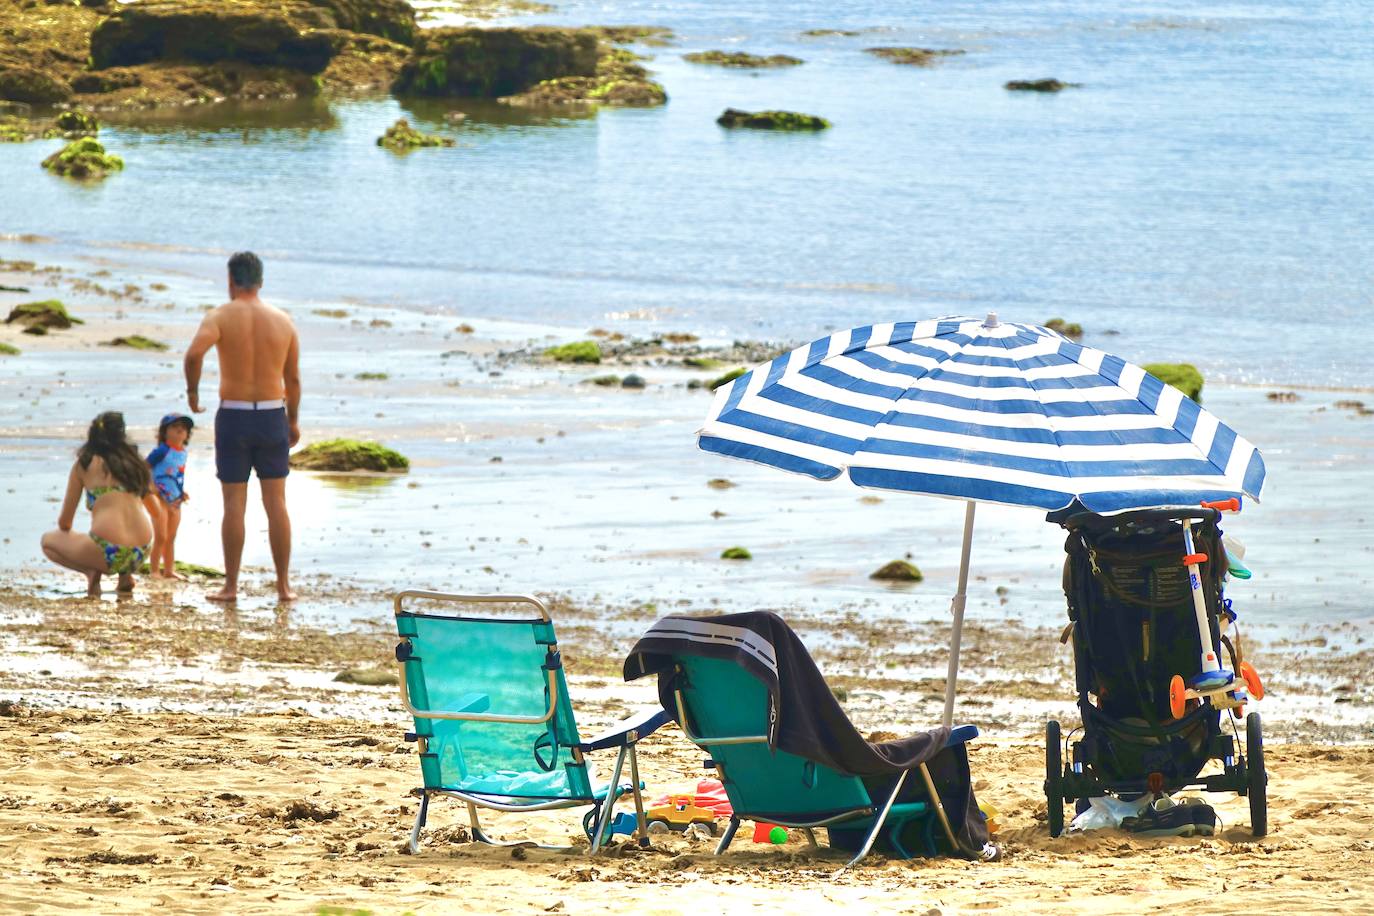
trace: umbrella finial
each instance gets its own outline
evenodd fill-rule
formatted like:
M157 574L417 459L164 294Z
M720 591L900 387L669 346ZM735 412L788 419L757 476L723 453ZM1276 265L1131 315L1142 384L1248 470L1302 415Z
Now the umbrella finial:
M996 312L989 312L983 326L987 328L995 328L999 326L999 320Z

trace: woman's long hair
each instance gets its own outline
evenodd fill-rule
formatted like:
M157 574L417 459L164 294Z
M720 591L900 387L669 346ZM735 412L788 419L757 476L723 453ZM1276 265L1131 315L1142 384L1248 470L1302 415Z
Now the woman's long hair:
M101 457L109 473L122 488L140 497L147 495L151 482L151 472L146 462L126 436L126 427L122 413L111 411L98 415L90 425L87 439L78 452L78 461L83 470L88 469L93 456Z

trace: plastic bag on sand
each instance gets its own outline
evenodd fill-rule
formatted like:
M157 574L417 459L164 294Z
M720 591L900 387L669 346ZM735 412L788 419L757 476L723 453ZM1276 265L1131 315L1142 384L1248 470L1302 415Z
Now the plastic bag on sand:
M1090 806L1074 818L1069 829L1073 831L1084 831L1112 827L1119 827L1126 817L1138 816L1150 802L1151 797L1148 793L1135 800L1125 801L1109 796L1090 798Z

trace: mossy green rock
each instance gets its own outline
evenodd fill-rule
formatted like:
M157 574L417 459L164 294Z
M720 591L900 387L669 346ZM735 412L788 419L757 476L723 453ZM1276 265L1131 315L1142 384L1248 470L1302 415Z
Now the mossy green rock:
M1057 317L1046 321L1044 327L1073 340L1078 340L1082 338L1083 334L1083 329L1080 324L1067 322L1062 318Z
M730 108L724 111L717 119L717 125L728 128L742 128L787 131L818 131L830 128L832 124L826 119L816 116L802 113L778 110L751 112Z
M683 358L683 364L688 367L696 369L709 370L717 369L724 365L722 361L712 357L694 356Z
M124 162L119 156L107 153L99 141L89 136L74 141L61 150L43 160L42 167L60 176L90 180L101 179L113 172L124 169Z
M491 97L511 96L524 91L545 80L574 76L590 77L595 74L598 58L598 36L587 30L549 27L523 28L439 28L419 33L411 56L402 67L391 90L400 95Z
M170 347L165 343L148 338L141 335L132 335L125 337L117 337L105 343L106 346L121 347L150 351L167 351Z
M762 56L741 52L712 51L688 53L683 56L685 60L692 63L738 68L773 68L797 66L805 63L802 59L782 54Z
M599 364L602 357L599 345L594 341L579 341L547 348L544 352L545 356L559 362Z
M82 320L71 315L60 300L45 300L35 302L25 303L14 306L6 319L6 324L17 323L27 328L46 328L67 329L76 324L84 324Z
M752 560L752 553L746 548L739 546L734 546L724 550L721 555L721 559L732 560Z
M22 351L18 348L6 342L0 342L0 355L11 356L15 356L20 355Z
M869 578L874 580L891 581L919 582L923 580L923 575L917 566L905 560L894 560L870 574Z
M1197 403L1201 403L1201 394L1204 384L1204 378L1198 369L1191 364L1152 363L1141 367L1148 373L1161 381L1178 389Z
M924 67L931 67L950 57L962 55L967 52L959 49L938 49L907 47L874 47L865 49L867 53L900 65Z
M597 376L584 380L584 383L594 385L600 387L618 387L621 383L621 376L611 374Z
M378 138L377 145L394 151L401 152L424 147L451 147L456 144L453 139L431 134L427 134L413 128L406 119L400 119L387 129L383 136Z
M384 381L389 379L388 373L380 372L363 372L355 374L354 378L358 380L367 381Z
M736 368L720 376L709 383L708 387L713 391L722 386L727 384L744 375L748 370L744 368Z
M65 136L72 138L83 136L95 136L99 130L99 123L95 116L85 112L76 110L68 110L59 114L55 120L56 127L62 131Z
M340 471L364 470L382 472L403 471L408 469L409 461L405 456L376 442L345 439L336 439L312 444L290 455L290 467L309 470Z
M393 670L365 668L356 668L342 671L333 678L333 682L370 686L397 686L399 682L397 673Z

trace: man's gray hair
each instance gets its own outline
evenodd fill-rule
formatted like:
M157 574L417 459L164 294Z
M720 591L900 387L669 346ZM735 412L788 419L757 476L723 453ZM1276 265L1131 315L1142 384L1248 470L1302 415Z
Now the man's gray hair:
M261 287L263 280L263 266L261 261L254 253L245 251L233 254L228 262L229 279L237 287L243 289L255 289Z

